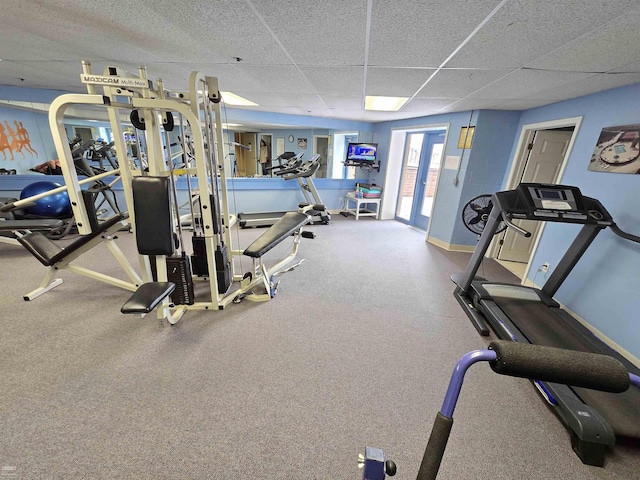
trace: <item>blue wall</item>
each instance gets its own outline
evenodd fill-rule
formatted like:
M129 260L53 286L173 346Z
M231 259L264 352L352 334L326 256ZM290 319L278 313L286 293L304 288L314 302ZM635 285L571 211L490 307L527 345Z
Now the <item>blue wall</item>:
M472 148L464 152L456 147L460 128L467 125L471 112L464 112L373 124L245 111L236 120L279 121L284 124L311 125L336 131L358 130L379 143L383 171L370 173L367 180L382 185L388 162L402 162L401 158L387 160L392 128L408 128L420 125L449 124L449 133L444 155L462 156L460 171L442 169L430 234L445 243L475 245L476 237L462 228L458 213L466 201L479 193L491 193L504 187L523 125L579 116L583 118L562 182L580 187L584 194L599 198L622 228L640 236L640 176L587 171L587 167L601 129L608 126L640 123L640 84L637 84L521 112L487 111L474 112L471 123L476 129ZM636 285L640 266L640 247L618 238L606 229L599 236L557 294L557 299L634 355L640 358L640 334L636 325L640 303ZM233 211L261 211L294 208L303 197L296 184L278 179L234 179L230 196ZM534 258L531 278L535 275L536 267L547 261L553 268L577 231L575 226L548 224ZM316 183L328 208L337 209L344 194L353 188L354 181L317 179ZM11 98L16 100L50 102L59 92L38 91L4 87L0 87L0 98ZM0 120L20 119L43 132L49 131L45 115L0 108ZM0 191L15 192L17 185L34 178L0 176ZM42 154L35 144L37 136L30 131L33 145L39 151L38 162L54 158L42 138ZM541 284L547 275L537 273L536 283ZM14 162L4 161L2 167L7 168Z
M612 215L617 224L624 230L640 236L640 175L618 174L588 171L588 165L602 127L640 123L640 83L525 111L521 114L518 133L523 125L579 116L583 119L561 183L578 186L584 195L598 198ZM556 298L636 357L640 357L640 330L638 326L640 306L640 296L637 288L640 269L640 246L619 238L606 228L598 237L558 292ZM554 267L578 229L569 225L547 224L534 258L530 280L534 276L538 265L548 261ZM535 283L541 284L545 281L538 272ZM513 143L512 156L517 146Z
M284 138L285 151L299 153L304 152L303 160L309 160L313 154L313 147L314 135L330 135L329 130L327 129L299 128L271 129L267 127L260 130L258 137L262 134L272 135L271 154L273 159L277 158L276 150L278 138ZM298 145L298 138L307 138L306 148L300 148ZM295 141L289 142L289 135L293 135Z
M297 181L293 180L286 181L279 178L228 178L229 208L231 213L275 211L285 211L296 210L299 203L306 201ZM353 180L314 179L314 183L325 206L330 210L337 210L342 209L342 202L347 193L354 190L356 182L365 182L365 178ZM51 181L64 185L64 178L60 176L35 175L0 175L0 197L19 198L21 190L28 185L36 181ZM187 180L183 177L178 179L177 186L180 205L186 204L188 196ZM121 184L117 183L113 188L116 193L118 204L122 209L127 208ZM189 213L188 206L182 206L181 214ZM197 181L192 180L192 188L197 187Z
M484 110L474 112L462 112L444 115L438 115L377 124L375 130L380 148L380 153L383 160L380 174L371 173L370 179L384 177L389 166L385 162L394 162L401 164L403 158L392 158L387 160L392 129L407 128L440 124L449 124L449 132L443 156L454 156L461 157L459 170L442 168L431 220L430 235L446 244L459 245L475 245L477 238L463 226L460 217L460 212L464 204L473 197L481 193L491 193L500 189L521 112ZM476 127L471 149L463 150L458 148L458 140L461 128L470 124Z
M0 167L9 170L15 169L18 174L28 174L30 168L49 160L57 158L52 136L49 127L47 114L7 108L0 108L0 125L8 137L8 128L15 132L17 130L15 121L21 123L28 133L31 151L27 147L20 148L6 149L0 152ZM11 142L11 136L7 139Z
M48 114L4 107L0 104L0 121L3 125L6 119L14 129L14 120L22 122L29 133L32 147L37 151L37 155L24 151L26 157L14 152L14 161L10 160L12 154L6 149L7 161L3 160L3 156L0 151L0 168L15 169L18 173L17 177L0 175L0 196L17 197L23 187L35 181L48 180L63 182L62 176L57 179L28 171L34 166L57 157L48 123ZM371 140L373 127L370 123L294 115L276 114L238 109L228 108L222 113L231 121L291 125L291 128L267 130L263 132L273 134L273 146L275 150L275 139L281 136L285 138L285 151L305 151L305 158L310 158L313 147L313 135L326 135L336 131L358 131L367 140ZM234 179L229 183L230 193L230 208L236 212L284 210L293 210L305 199L296 182L279 179ZM327 208L331 210L339 210L346 193L353 190L357 181L364 182L366 178L352 180L315 179L316 186ZM0 99L27 102L49 103L65 92L4 86L0 86ZM298 138L307 138L307 150L299 149L297 145ZM294 143L287 142L290 134L294 135ZM81 125L82 121L70 120L70 123ZM97 124L87 123L87 126L96 127ZM178 187L182 187L182 182L178 182ZM181 193L186 197L186 191Z

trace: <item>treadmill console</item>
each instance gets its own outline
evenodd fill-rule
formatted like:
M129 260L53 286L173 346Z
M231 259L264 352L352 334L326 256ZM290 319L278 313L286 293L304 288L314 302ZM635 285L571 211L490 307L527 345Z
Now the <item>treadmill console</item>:
M563 185L527 183L521 183L515 190L496 193L498 206L510 217L516 219L525 219L543 221L551 221L575 223L583 223L607 225L611 224L611 217L597 199L583 196L578 187Z
M574 188L552 188L545 186L527 186L526 189L532 202L536 208L541 211L551 211L560 210L565 211L578 211L577 201L582 199L577 188L578 199L574 193Z

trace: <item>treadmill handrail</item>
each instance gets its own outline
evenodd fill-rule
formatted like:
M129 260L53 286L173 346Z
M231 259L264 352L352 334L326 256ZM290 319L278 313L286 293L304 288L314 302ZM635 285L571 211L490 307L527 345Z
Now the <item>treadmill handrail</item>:
M511 222L509 214L503 211L502 213L502 217L504 222L507 226L508 227L512 229L518 234L523 236L527 238L531 237L532 233L518 226Z
M614 223L613 222L610 226L611 230L617 235L622 238L632 241L636 243L640 243L640 236L637 236L626 232L622 230Z

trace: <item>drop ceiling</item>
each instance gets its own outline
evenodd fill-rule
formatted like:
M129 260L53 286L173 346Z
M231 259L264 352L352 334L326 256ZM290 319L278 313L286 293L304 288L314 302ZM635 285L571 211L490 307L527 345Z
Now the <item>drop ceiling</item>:
M0 84L76 92L85 91L80 81L81 60L90 61L96 74L111 64L136 72L139 65L145 65L151 78L162 78L168 89L185 90L191 70L218 77L221 91L231 91L260 105L256 107L238 107L259 111L374 122L477 109L527 109L640 81L640 2L616 0L486 0L475 2L464 0L206 0L128 0L3 0L0 16ZM364 95L402 96L410 99L399 112L365 112Z

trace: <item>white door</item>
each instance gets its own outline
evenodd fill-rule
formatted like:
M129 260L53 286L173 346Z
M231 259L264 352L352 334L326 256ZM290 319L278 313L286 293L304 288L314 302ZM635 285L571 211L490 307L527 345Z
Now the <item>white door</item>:
M572 131L565 131L541 130L536 133L526 166L522 175L521 183L556 183L560 169L573 133ZM533 234L527 238L516 233L511 229L506 230L502 241L502 245L497 259L517 262L528 263L537 233L537 229L541 226L540 222L523 220L513 222Z

